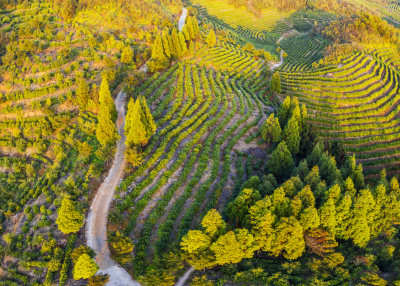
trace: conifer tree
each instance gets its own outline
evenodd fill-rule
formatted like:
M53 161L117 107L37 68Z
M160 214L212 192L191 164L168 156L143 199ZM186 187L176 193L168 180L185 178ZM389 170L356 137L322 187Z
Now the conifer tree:
M198 21L196 17L197 16L192 16L193 29L195 34L195 38L197 37L200 31L199 24L198 26Z
M313 229L317 228L320 224L320 218L319 218L317 209L314 207L309 207L305 209L304 209L302 213L300 215L300 223L302 226L304 230Z
M177 29L174 27L172 30L171 36L172 48L172 55L176 58L180 58L182 55L182 50L178 34Z
M273 74L270 85L271 87L271 91L278 93L280 93L282 92L281 87L281 83L280 76L279 72L277 72Z
M300 132L297 120L295 116L292 116L288 122L288 123L285 128L283 133L283 137L287 144L287 147L291 153L291 154L295 155L299 152L300 142L301 137L300 136Z
M73 203L67 196L62 199L61 205L58 211L58 216L56 221L59 230L65 234L73 233L79 231L83 224L84 215L76 209Z
M96 136L102 146L111 145L115 143L119 136L118 135L116 127L113 122L117 116L115 105L112 99L107 80L103 78L100 89L99 94L99 104L100 102L99 112L97 116L98 122L96 129Z
M297 219L293 217L282 217L278 223L275 229L274 233L275 235L272 246L272 253L276 256L283 254L284 257L291 260L299 258L303 253L305 249L305 242L303 233L303 229L301 225Z
M196 37L195 26L194 26L195 24L194 23L193 16L189 16L188 18L187 16L187 22L185 26L187 27L188 33L191 40L194 40Z
M142 123L144 124L146 132L146 136L147 140L151 140L149 139L155 134L156 130L156 124L149 108L147 104L147 102L144 96L139 96L140 106L141 115Z
M216 36L214 30L215 29L211 29L207 36L207 37L206 41L209 48L211 48L215 46L216 42Z
M352 200L350 194L345 194L341 199L336 208L336 225L335 236L342 239L349 239L349 234L348 229L350 221L351 212Z
M246 189L246 188L241 191L241 192L235 199L227 205L227 209L226 211L229 218L238 226L240 221L243 222L246 214L247 214L250 207L252 205L257 201L261 199L261 197L260 193L256 190L250 189Z
M288 149L285 141L283 141L276 147L267 163L268 170L277 177L281 178L285 178L289 176L290 173L294 166L294 162L290 152Z
M187 46L183 32L179 32L178 35L181 51L181 56L179 57L182 57L186 55L188 51Z
M162 43L164 51L164 53L168 59L169 57L170 59L171 55L170 41L169 39L170 35L169 35L167 30L164 30L162 33Z
M320 228L309 230L308 230L305 235L305 239L307 247L309 248L311 252L323 257L327 254L332 253L334 252L334 248L338 246L338 244L333 236L324 230Z
M99 91L99 100L100 108L103 108L107 110L109 114L112 121L115 121L117 117L117 113L115 105L113 100L111 94L108 81L105 76L104 78L103 76Z
M73 274L74 279L76 280L83 279L87 279L95 275L95 274L99 268L99 267L91 257L87 254L82 254L79 258L74 267Z
M130 130L130 128L132 125L132 117L135 104L135 101L133 97L132 96L129 100L127 108L127 112L125 120L124 131L125 129L125 135L128 135Z
M125 131L128 130L128 133L126 133L126 140L125 144L128 146L142 146L146 145L148 141L147 137L146 128L142 120L140 99L138 98L130 109L128 109L127 119L130 125L125 127Z
M367 216L368 216L373 207L375 203L373 196L369 190L363 189L365 190L361 190L355 201L353 209L352 216L350 220L350 225L349 229L350 233L350 238L353 240L354 244L362 248L366 246L370 240L371 234Z
M220 236L210 247L210 249L215 255L216 264L222 265L227 264L240 262L243 258L249 258L253 257L254 251L247 251L246 246L250 243L250 247L254 239L252 234L247 233L241 236L241 242L239 242L234 232L232 231Z
M279 120L280 124L282 127L286 125L287 122L290 117L291 109L291 98L288 96L287 96L284 101L282 105L279 110L278 115Z
M77 80L77 88L76 90L77 102L79 106L80 111L82 111L86 110L89 98L90 88L87 82L83 76L84 75L80 75Z
M125 64L130 64L132 62L134 54L133 53L132 49L128 46L126 47L125 47L121 55L121 62Z
M217 210L213 209L209 210L202 220L201 224L207 234L211 237L213 237L220 232L224 230L226 225L220 214Z
M274 116L273 112L263 124L261 128L261 134L263 139L268 143L277 143L280 141L281 137L281 128L278 119Z
M165 68L168 64L169 61L167 57L164 53L164 50L162 38L160 32L157 36L152 48L152 60L153 61L149 62L149 66L151 69L153 71Z
M336 211L334 201L331 197L325 203L320 209L320 218L321 226L323 227L333 235L335 235L336 219Z
M182 33L184 37L185 42L186 41L190 41L191 39L191 35L188 28L188 25L184 25L181 32L179 33Z

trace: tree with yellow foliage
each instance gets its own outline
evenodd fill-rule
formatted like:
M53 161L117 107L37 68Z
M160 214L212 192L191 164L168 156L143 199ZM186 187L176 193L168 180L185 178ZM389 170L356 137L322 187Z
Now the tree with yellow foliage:
M77 210L72 202L69 197L65 196L61 202L61 206L58 211L58 216L56 222L58 226L59 230L66 234L77 232L83 226L83 222L84 216L81 212Z
M82 254L78 259L74 267L73 274L74 279L76 280L83 279L87 279L95 275L95 274L99 268L99 267L91 257L87 254Z

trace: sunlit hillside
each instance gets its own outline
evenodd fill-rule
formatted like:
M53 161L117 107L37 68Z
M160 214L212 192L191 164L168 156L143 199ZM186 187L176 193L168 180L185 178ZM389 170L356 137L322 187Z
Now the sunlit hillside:
M400 2L392 0L134 0L122 1L100 0L2 0L0 7L0 286L43 285L199 286L264 285L400 285Z

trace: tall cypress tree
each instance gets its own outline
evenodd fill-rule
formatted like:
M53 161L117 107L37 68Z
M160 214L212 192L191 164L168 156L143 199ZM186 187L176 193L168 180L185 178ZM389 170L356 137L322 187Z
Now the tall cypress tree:
M113 122L116 118L117 114L116 109L114 103L112 99L107 80L104 77L100 89L99 96L99 100L100 104L98 116L97 115L98 122L96 130L96 136L99 141L101 145L105 146L109 144L114 144L118 137L116 126Z
M132 124L132 112L134 108L135 102L136 101L132 98L130 98L127 109L127 113L125 121L125 127L124 125L125 134L127 135L129 132L130 128Z
M117 113L114 102L112 98L109 86L108 80L104 77L103 76L102 81L100 86L99 95L99 100L100 106L102 106L108 110L110 114L111 121L115 121L117 117Z
M163 45L162 36L158 34L152 48L152 60L150 64L150 68L152 71L161 69L166 67L167 66L169 61L167 57L164 53L164 49Z
M167 58L169 58L171 57L171 53L170 42L169 37L170 37L166 29L162 33L162 43L164 51L164 55L165 54Z
M196 35L194 28L194 25L192 16L190 16L187 18L187 22L185 26L186 26L189 34L190 39L193 40L195 39Z
M178 33L176 28L173 28L172 31L171 35L172 47L172 52L174 57L179 58L181 57L182 53L182 51L179 39Z
M216 42L216 36L214 30L215 29L211 29L208 35L207 34L207 39L206 41L209 48L211 48L215 46Z
M141 117L141 106L139 98L135 101L133 107L131 103L128 111L127 118L129 118L129 126L125 126L125 131L128 130L128 133L126 133L126 140L125 144L128 146L143 146L148 143L146 130L145 126L142 121Z
M181 53L180 57L185 56L187 52L188 51L187 46L183 32L179 32L178 37L179 37L179 41L180 45Z
M189 31L188 25L184 25L182 29L182 32L180 33L183 33L184 39L186 41L190 41L191 39L191 35Z
M156 130L156 124L153 117L147 104L147 102L144 96L139 96L138 100L140 101L141 118L143 123L145 127L147 140L148 140L155 134Z
M77 84L76 95L77 102L79 106L80 111L84 111L87 107L89 96L90 88L87 82L83 76L84 75L80 75L77 80Z
M291 154L295 155L299 152L300 140L300 132L299 128L298 123L295 116L292 116L289 121L285 128L283 133L283 137L287 144L287 146Z

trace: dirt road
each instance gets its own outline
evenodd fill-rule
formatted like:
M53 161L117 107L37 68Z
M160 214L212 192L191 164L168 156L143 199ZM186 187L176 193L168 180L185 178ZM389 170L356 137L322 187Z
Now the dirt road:
M126 94L121 91L116 98L115 103L118 113L118 118L117 122L118 132L121 138L117 143L117 148L112 166L107 177L99 188L95 197L91 205L87 219L86 229L87 245L96 251L96 261L100 268L99 273L111 275L107 285L131 286L140 286L140 284L132 279L130 275L111 258L107 240L107 218L110 205L113 199L115 190L120 183L125 163L124 152L126 147L125 143L124 128L125 118L124 101Z

